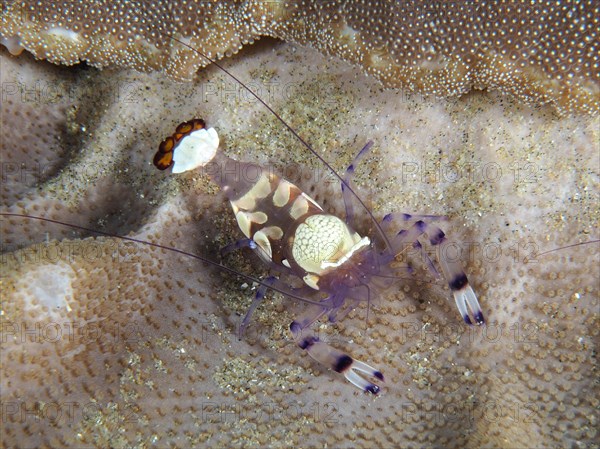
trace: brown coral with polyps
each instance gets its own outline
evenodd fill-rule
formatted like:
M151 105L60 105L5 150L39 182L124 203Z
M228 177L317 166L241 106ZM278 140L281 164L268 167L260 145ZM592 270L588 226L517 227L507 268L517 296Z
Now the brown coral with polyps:
M5 4L2 16L2 42L15 53L25 48L38 57L62 64L74 64L83 60L98 67L118 65L144 71L161 70L178 79L190 79L200 66L208 65L204 58L169 39L170 35L183 39L209 56L218 57L238 52L243 45L267 36L310 45L319 50L358 64L389 87L403 87L429 95L446 97L460 95L475 89L496 89L531 104L552 103L560 112L579 111L597 114L599 103L598 5L593 0L563 3L549 1L530 4L515 2L450 2L334 1L216 2L171 0L147 2L16 2Z

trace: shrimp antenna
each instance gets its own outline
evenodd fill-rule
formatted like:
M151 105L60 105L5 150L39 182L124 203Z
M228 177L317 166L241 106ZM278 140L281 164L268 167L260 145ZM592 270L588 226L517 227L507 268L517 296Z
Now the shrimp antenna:
M365 204L360 197L351 187L319 153L315 150L270 106L263 100L250 88L229 71L214 60L188 44L177 38L166 33L158 32L186 47L198 54L217 67L240 85L255 98L281 122L301 143L305 147L322 162L357 200L367 213L375 225L378 233L384 241L387 248L392 248L390 241L370 210Z
M537 257L544 255L564 249L590 244L595 243L599 243L600 239L596 239L586 242L582 242L569 245L549 250L536 254L536 258Z
M56 224L108 237L121 239L122 240L150 246L190 257L216 267L230 273L241 277L247 280L261 285L283 294L294 299L311 304L322 306L322 303L299 296L291 292L275 286L267 282L239 272L236 270L221 264L217 262L199 255L191 253L175 248L131 237L122 236L56 220L38 216L34 216L25 214L9 213L0 212L0 216L7 217L23 218L37 220Z

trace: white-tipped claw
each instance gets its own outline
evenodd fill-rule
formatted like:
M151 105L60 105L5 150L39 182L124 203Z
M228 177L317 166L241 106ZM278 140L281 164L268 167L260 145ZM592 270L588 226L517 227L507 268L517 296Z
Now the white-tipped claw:
M474 317L476 325L480 325L485 324L485 322L482 311L475 294L472 288L467 284L462 288L453 292L456 304L459 311L465 322L470 325L473 325L467 309L469 308Z
M344 373L346 379L354 385L362 390L376 395L380 391L380 387L368 381L359 375L355 370L366 374L379 380L384 381L384 378L381 372L368 365L365 363L359 361L353 360L352 363Z

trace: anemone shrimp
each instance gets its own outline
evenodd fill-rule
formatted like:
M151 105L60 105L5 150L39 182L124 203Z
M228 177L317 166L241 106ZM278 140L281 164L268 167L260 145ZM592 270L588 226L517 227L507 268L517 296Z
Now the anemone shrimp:
M340 177L346 214L345 221L324 211L321 206L295 185L255 164L238 162L218 151L219 139L214 127L206 129L204 120L193 119L178 126L174 134L163 141L154 159L154 165L161 170L172 168L173 173L181 173L212 164L208 172L228 197L238 224L245 237L223 249L224 253L243 248L251 248L275 271L301 278L307 288L297 289L304 294L316 292L325 294L323 298L308 300L312 306L307 313L290 324L290 330L296 343L319 363L345 375L350 382L362 390L375 394L379 393L379 387L359 376L358 371L383 382L383 374L366 363L359 361L321 341L310 332L309 328L325 314L332 323L350 312L360 301L369 303L377 290L375 281L393 278L394 271L389 265L409 247L422 248L419 239L426 234L432 246L439 245L441 257L439 262L462 318L469 325L473 324L468 311L478 325L484 324L483 312L464 272L457 261L447 258L447 246L449 242L440 228L426 221L432 218L402 214L403 220L411 224L408 229L399 231L393 239L388 237L383 228L395 219L392 214L387 214L379 224L367 209L382 240L380 246L355 231L354 214L351 193L366 208L351 187L351 178L355 168L374 143L370 141L363 147L347 170L344 179ZM274 277L269 277L257 292L253 303L242 322L241 331L247 326L253 312L262 300L269 285L277 285L280 291L286 291L287 286ZM438 273L430 259L432 273Z

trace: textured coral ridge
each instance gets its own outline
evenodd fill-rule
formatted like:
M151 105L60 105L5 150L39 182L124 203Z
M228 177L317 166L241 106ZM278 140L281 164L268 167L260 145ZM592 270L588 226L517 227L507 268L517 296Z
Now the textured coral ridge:
M381 91L379 85L345 64L327 59L311 50L282 43L273 47L258 45L232 58L228 68L251 83L340 171L369 138L374 140L373 153L356 168L357 189L379 218L391 211L450 215L443 227L453 240L475 250L461 257L487 316L487 327L468 329L460 320L446 287L425 275L427 283L401 282L371 305L368 323L364 306L336 325L317 325L320 337L381 369L387 379L379 397L364 395L336 374L321 369L293 343L286 330L301 307L297 302L270 295L254 316L246 337L239 341L235 331L253 296L252 285L180 255L32 220L2 219L1 386L3 447L333 447L337 448L446 447L597 447L599 394L597 355L599 340L598 245L579 246L531 259L535 252L596 238L599 210L598 119L587 116L557 118L549 108L533 109L491 94L473 94L454 102L430 102L395 91ZM329 209L344 214L338 183L327 183L319 164L267 112L214 69L202 71L195 83L177 84L157 73L65 68L4 52L2 56L2 211L33 214L161 243L217 259L219 247L241 237L227 204L203 174L173 176L154 170L151 160L159 144L181 121L200 116L218 131L230 157L272 164ZM249 255L231 255L226 264L250 274L263 275L258 262Z
M199 67L207 64L206 60L166 38L165 33L181 38L210 56L216 57L237 52L243 45L266 35L306 44L358 64L389 87L406 87L414 91L437 96L456 96L474 89L497 89L530 104L552 103L559 112L580 111L596 114L599 106L600 81L598 44L599 6L595 0L562 2L457 2L334 1L297 1L285 2L255 0L246 2L223 1L73 2L3 2L2 41L13 53L25 48L37 57L64 64L73 64L84 60L98 67L117 65L144 71L161 70L178 79L190 79Z

